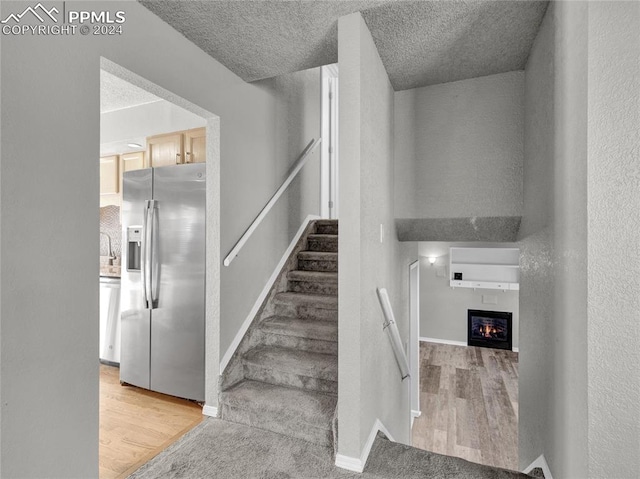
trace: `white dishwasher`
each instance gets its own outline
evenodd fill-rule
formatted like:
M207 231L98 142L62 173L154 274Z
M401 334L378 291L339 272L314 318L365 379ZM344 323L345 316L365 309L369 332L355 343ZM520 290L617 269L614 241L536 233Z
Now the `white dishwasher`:
M99 354L100 360L109 364L120 364L120 344L121 340L120 315L120 278L104 277L100 276L100 347Z

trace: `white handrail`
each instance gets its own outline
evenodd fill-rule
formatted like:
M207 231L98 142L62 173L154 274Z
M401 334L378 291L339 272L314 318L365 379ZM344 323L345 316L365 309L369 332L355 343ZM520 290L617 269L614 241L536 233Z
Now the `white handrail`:
M383 329L386 329L389 336L396 361L400 371L402 380L410 376L410 369L407 357L403 348L399 332L390 303L388 294L386 288L377 288L377 293L385 318Z
M223 265L228 267L252 234L269 212L273 206L306 163L310 155L321 142L321 138L316 139L312 139L302 152L287 178L271 198L241 237L224 260Z

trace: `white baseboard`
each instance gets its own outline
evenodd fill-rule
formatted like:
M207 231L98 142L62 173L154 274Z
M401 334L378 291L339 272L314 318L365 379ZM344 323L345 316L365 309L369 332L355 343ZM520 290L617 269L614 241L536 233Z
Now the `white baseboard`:
M542 454L527 467L527 468L522 472L526 474L530 473L533 469L537 468L541 468L543 472L545 479L553 479L551 472L545 458L543 454Z
M364 466L362 463L360 458L355 458L347 456L340 454L336 454L335 465L343 469L359 473L363 472Z
M421 337L418 339L422 342L429 342L434 343L451 345L460 346L467 346L466 342L450 340L434 338L425 337Z
M231 344L222 358L220 364L220 374L223 373L241 341L270 291L280 272L306 228L310 221L321 219L318 215L308 215L303 222L298 231L292 240L257 299Z
M203 415L211 417L218 417L218 408L215 406L204 405L202 412Z
M418 341L425 342L452 345L459 346L469 346L466 342L450 340L434 338L424 337L420 337ZM519 347L513 347L512 350L514 352L519 352Z
M411 424L410 426L412 430L413 426L413 425L416 418L421 416L421 411L411 410Z
M360 457L356 458L339 454L336 455L335 465L338 467L355 472L361 473L364 469L365 465L378 432L380 431L387 436L388 440L395 442L395 441L389 432L379 419L376 419L361 453Z

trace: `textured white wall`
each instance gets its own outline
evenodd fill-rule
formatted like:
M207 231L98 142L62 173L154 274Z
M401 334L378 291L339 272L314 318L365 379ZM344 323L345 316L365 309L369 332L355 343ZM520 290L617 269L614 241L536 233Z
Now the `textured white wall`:
M418 179L416 175L416 144L415 137L417 128L415 114L417 89L394 92L394 187L395 191L394 200L395 204L394 211L395 218L415 218L418 214L416 208L416 195Z
M321 68L313 68L307 70L279 76L271 80L256 83L272 84L278 99L276 110L277 136L283 140L278 145L277 156L292 162L297 158L311 140L320 137L320 122L321 118L320 105L321 96L320 92ZM291 184L286 198L289 217L289 235L293 236L298 230L303 220L310 214L320 214L320 147L316 154L312 155L298 176Z
M588 78L589 122L588 127L588 300L588 395L589 478L636 478L640 469L640 346L640 167L640 2L596 2L589 3Z
M525 212L520 232L522 238L521 323L520 374L520 466L526 466L541 453L545 454L554 475L561 477L587 478L587 369L586 324L587 286L586 280L587 246L586 169L587 75L586 30L587 24L586 3L562 2L550 5L530 56L526 70L525 101L526 105L524 190Z
M509 247L518 246L513 244L428 242L419 242L420 264L420 337L467 342L467 309L473 309L512 312L512 347L519 348L519 291L509 291L463 288L450 288L449 253L449 247ZM483 295L496 296L497 304L483 304ZM436 256L436 264L432 265L428 262L428 256ZM438 271L442 272L444 276L437 276Z
M530 54L526 69L525 88L525 126L523 186L524 212L520 229L521 246L520 307L519 392L519 443L521 468L526 467L542 453L549 454L545 448L545 441L551 426L548 414L552 401L550 393L553 361L554 341L550 340L554 283L553 253L552 249L553 233L547 226L553 214L552 203L548 198L553 196L554 137L554 69L555 29L554 4L548 9Z
M587 181L587 72L586 4L581 2L560 2L552 6L556 10L554 65L554 141L553 191L547 200L553 203L552 221L554 264L553 312L550 331L553 342L553 352L549 354L553 361L551 385L548 389L550 401L544 439L545 452L556 476L581 478L587 476L587 425L585 419L587 408L587 326L585 320L587 313ZM535 148L546 148L540 142ZM530 192L538 197L540 192Z
M208 315L215 316L207 324L207 404L216 405L218 362L289 243L289 214L286 202L276 208L231 266L220 271L221 254L228 252L286 175L292 159L278 157L277 150L287 139L277 137L276 112L277 97L272 87L248 85L136 2L77 2L73 8L124 10L127 18L123 35L115 37L75 37L3 36L0 53L2 60L1 94L2 162L0 166L1 216L1 351L2 477L97 477L98 427L98 164L99 144L99 72L101 55L220 117L220 138L209 138L215 152L220 147L221 162L208 170L208 225L217 231L209 236L207 263ZM1 2L1 15L24 9L24 3Z
M544 452L554 476L573 478L629 478L637 476L640 459L640 411L636 405L640 392L640 380L636 365L640 363L639 305L638 209L640 205L638 151L640 124L640 35L640 4L632 2L557 2L550 5L526 68L525 212L521 234L523 276L521 281L520 458L522 467Z
M396 181L396 218L433 218L479 216L520 216L522 211L523 119L524 110L523 101L524 72L517 71L419 88L395 93L396 103L395 117L397 122L395 143L398 153L396 171L400 173Z
M408 339L408 265L418 255L415 245L399 243L394 233L393 115L393 91L370 33L360 15L356 13L339 19L340 107L340 189L341 207L339 257L340 266L339 343L340 362L339 377L339 418L338 453L358 459L376 419L380 419L397 441L408 443L410 436L410 412L408 384L401 381L389 341L382 328L383 318L376 294L376 287L387 287L402 337ZM385 231L384 243L380 242L380 225Z

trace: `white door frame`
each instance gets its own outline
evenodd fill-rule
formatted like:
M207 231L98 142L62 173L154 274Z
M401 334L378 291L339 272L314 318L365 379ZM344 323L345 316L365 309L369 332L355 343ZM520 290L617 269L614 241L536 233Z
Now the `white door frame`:
M321 160L320 213L322 218L338 219L338 213L338 64L321 66Z
M409 359L411 375L411 388L410 392L411 416L411 426L415 418L421 416L420 403L420 370L419 347L419 339L420 335L419 331L420 317L420 261L418 260L409 265L409 298L410 320L410 336Z

